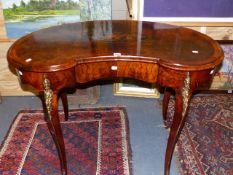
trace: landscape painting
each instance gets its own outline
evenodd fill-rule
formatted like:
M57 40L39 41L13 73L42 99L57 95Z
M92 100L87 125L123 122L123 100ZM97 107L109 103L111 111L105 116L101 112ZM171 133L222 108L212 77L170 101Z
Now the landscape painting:
M28 33L44 28L65 23L70 23L74 22L90 20L107 19L111 19L111 0L2 0L1 2L2 4L6 30L8 38L18 38Z

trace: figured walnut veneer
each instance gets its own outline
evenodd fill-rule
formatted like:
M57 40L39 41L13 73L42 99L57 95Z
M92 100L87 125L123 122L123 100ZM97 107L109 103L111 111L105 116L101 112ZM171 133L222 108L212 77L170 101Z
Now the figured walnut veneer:
M8 51L7 57L9 64L17 70L19 78L22 83L30 84L41 92L43 101L48 118L48 126L51 133L56 144L61 164L61 170L64 175L68 173L66 162L65 148L58 115L58 103L59 93L62 89L72 87L77 83L84 83L99 79L106 79L118 77L123 77L138 79L147 82L154 83L156 82L165 87L174 88L176 95L175 112L173 121L170 130L165 158L165 174L169 175L170 163L175 145L183 126L189 102L193 92L200 84L209 82L215 73L223 58L223 53L217 42L205 35L187 28L158 23L121 20L123 21L93 21L77 23L65 24L40 30L27 35L19 39L12 45ZM166 112L170 96L170 91L165 91L163 105L163 115L165 121L166 119ZM65 112L66 119L68 119L68 108L66 94L61 94Z

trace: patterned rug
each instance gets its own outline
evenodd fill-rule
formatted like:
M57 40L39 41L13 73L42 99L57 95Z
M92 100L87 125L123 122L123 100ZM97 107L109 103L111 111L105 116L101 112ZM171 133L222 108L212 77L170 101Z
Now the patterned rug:
M182 175L233 175L233 94L229 95L220 95L202 96L194 97L191 102L186 122L180 137L178 141L177 146L175 151L177 155L181 172ZM171 119L174 112L174 101L173 99L169 105L168 114L168 118Z
M127 175L131 174L130 164L131 158L131 151L128 136L128 122L125 108L121 107L101 108L85 109L71 110L69 120L64 122L64 116L62 112L60 112L62 130L64 135L68 166L68 175ZM21 111L16 117L0 150L0 175L61 175L59 161L55 145L50 134L49 133L42 111Z

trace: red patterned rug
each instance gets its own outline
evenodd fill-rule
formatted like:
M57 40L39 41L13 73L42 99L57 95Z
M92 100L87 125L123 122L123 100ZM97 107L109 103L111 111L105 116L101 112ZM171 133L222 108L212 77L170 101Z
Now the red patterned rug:
M182 175L233 175L233 95L212 95L210 96L205 96L195 97L192 99L188 113L187 120L177 144L176 151ZM171 119L174 112L174 100L169 105L168 118Z
M131 158L131 151L128 139L128 125L126 111L124 107L104 108L83 109L71 110L69 120L64 122L64 116L62 112L60 113L61 119L61 124L65 140L68 168L69 175L127 175L131 174L130 164ZM47 128L42 111L21 111L16 117L0 150L0 175L61 175L60 166L56 148Z

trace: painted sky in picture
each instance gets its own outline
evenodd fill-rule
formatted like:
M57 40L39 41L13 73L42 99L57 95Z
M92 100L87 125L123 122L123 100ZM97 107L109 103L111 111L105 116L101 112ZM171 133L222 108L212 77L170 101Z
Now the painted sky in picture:
M17 6L21 4L20 3L21 0L1 0L0 2L2 2L3 6L4 9L8 8L12 8L12 4L15 3ZM31 0L23 0L26 4L27 3ZM79 0L71 0L74 2L79 2ZM59 1L63 1L67 2L67 0L57 0Z
M20 4L20 0L1 0L2 4L3 4L3 8L11 8L13 3L16 3L14 4L19 5ZM28 2L30 0L24 0L24 2Z

